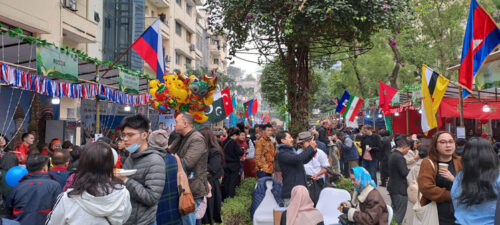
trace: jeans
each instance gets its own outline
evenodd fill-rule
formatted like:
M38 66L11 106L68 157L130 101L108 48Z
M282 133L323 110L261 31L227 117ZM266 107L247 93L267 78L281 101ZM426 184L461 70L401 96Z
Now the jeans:
M377 182L377 170L378 160L373 159L375 160L368 161L363 159L362 162L362 167L366 169L370 174L372 179L375 183L375 184L379 184Z
M157 225L157 222L156 221L150 224L151 225Z
M195 200L195 211L187 215L181 217L182 225L196 225L196 214L199 206L203 200L203 198L198 198L193 200Z

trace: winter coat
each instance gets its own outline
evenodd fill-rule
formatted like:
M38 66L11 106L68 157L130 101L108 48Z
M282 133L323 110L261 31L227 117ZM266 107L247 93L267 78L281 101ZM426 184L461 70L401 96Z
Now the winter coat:
M343 141L342 144L342 153L343 159L347 161L351 161L358 160L359 158L359 153L353 141L350 137L346 136Z
M258 178L257 186L254 191L252 197L252 202L250 210L251 212L251 217L253 220L253 216L256 210L264 198L267 190L267 186L266 183L268 180L272 180L273 184L272 190L271 191L276 201L276 202L280 203L281 201L281 192L282 188L281 183L277 180L271 177L267 176L266 176L259 179Z
M421 164L417 181L418 181L419 192L423 193L419 204L423 206L430 202L430 201L434 201L438 203L442 202L451 201L451 195L450 191L444 188L436 186L436 177L438 169L438 164L436 161L432 161L434 168L431 164L430 159L426 157ZM461 157L454 157L453 162L455 169L458 173L462 168Z
M202 134L194 129L193 129L184 136L178 138L172 143L173 149L172 147L173 152L177 153L180 158L183 165L187 173L188 178L194 172L194 178L189 180L189 184L194 198L197 199L202 198L209 192L207 174L208 155L208 151L205 140Z
M120 185L109 194L104 196L94 196L84 191L81 195L68 196L68 193L74 189L70 189L59 196L53 211L49 215L47 219L46 225L57 225L64 224L73 225L85 224L120 225L125 223L129 217L132 209L129 192L124 186Z
M347 216L349 221L355 222L360 225L384 225L388 224L388 213L387 206L380 192L370 185L368 185L359 193L355 191L352 200L349 202L345 202L348 207L353 207L348 210Z
M392 195L400 195L407 196L407 190L408 186L407 179L409 172L403 153L397 150L395 150L391 155L388 162L389 178L389 182L387 186L387 191Z
M14 187L6 203L6 211L13 219L18 221L22 224L29 224L31 225L44 224L48 214L51 212L59 194L60 194L62 189L59 183L48 173L37 172L35 173L30 173L23 177L20 183Z
M125 169L137 169L136 173L132 175L125 181L125 185L130 193L130 197L132 206L132 212L129 219L125 224L142 225L148 225L156 221L157 206L161 196L165 183L165 177L166 177L164 160L161 153L162 149L151 146L144 151L132 153L127 159L123 167Z
M240 159L242 155L243 157L244 151L238 144L237 141L234 140L230 138L228 138L223 142L223 146L226 165L226 169L227 169L234 172L239 170L241 168L241 164Z
M283 184L281 196L283 198L291 198L291 191L295 186L300 185L306 186L306 176L304 166L304 164L308 163L313 157L316 152L315 151L312 146L308 146L305 151L299 154L298 155L293 147L281 144L279 147L279 152L277 156L277 160L281 169L282 173L283 180Z

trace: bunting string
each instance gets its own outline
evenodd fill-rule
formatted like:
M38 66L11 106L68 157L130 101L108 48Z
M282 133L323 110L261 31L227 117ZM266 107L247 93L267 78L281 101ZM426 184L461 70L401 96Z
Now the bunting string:
M4 64L0 62L0 83L45 95L56 97L90 99L98 97L121 105L126 105L137 106L149 104L149 94L135 95L129 94L113 89L101 84L92 84L86 83L80 84L76 84L64 81L52 80L46 77L32 74L11 66Z

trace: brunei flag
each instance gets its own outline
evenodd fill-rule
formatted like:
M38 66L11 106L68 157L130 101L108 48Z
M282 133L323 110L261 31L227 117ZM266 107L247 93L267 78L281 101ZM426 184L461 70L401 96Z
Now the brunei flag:
M449 81L448 79L429 68L425 65L423 65L422 70L422 86L421 90L422 94L422 103L421 126L424 133L432 129L437 127L436 113L447 88Z

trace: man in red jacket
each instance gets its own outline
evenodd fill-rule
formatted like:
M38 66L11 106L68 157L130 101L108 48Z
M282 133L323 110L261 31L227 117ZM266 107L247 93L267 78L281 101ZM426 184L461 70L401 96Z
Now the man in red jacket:
M18 158L20 164L25 164L26 162L27 155L29 150L29 146L33 144L34 142L34 135L30 133L24 133L22 136L22 140L23 142L15 148L14 152Z

